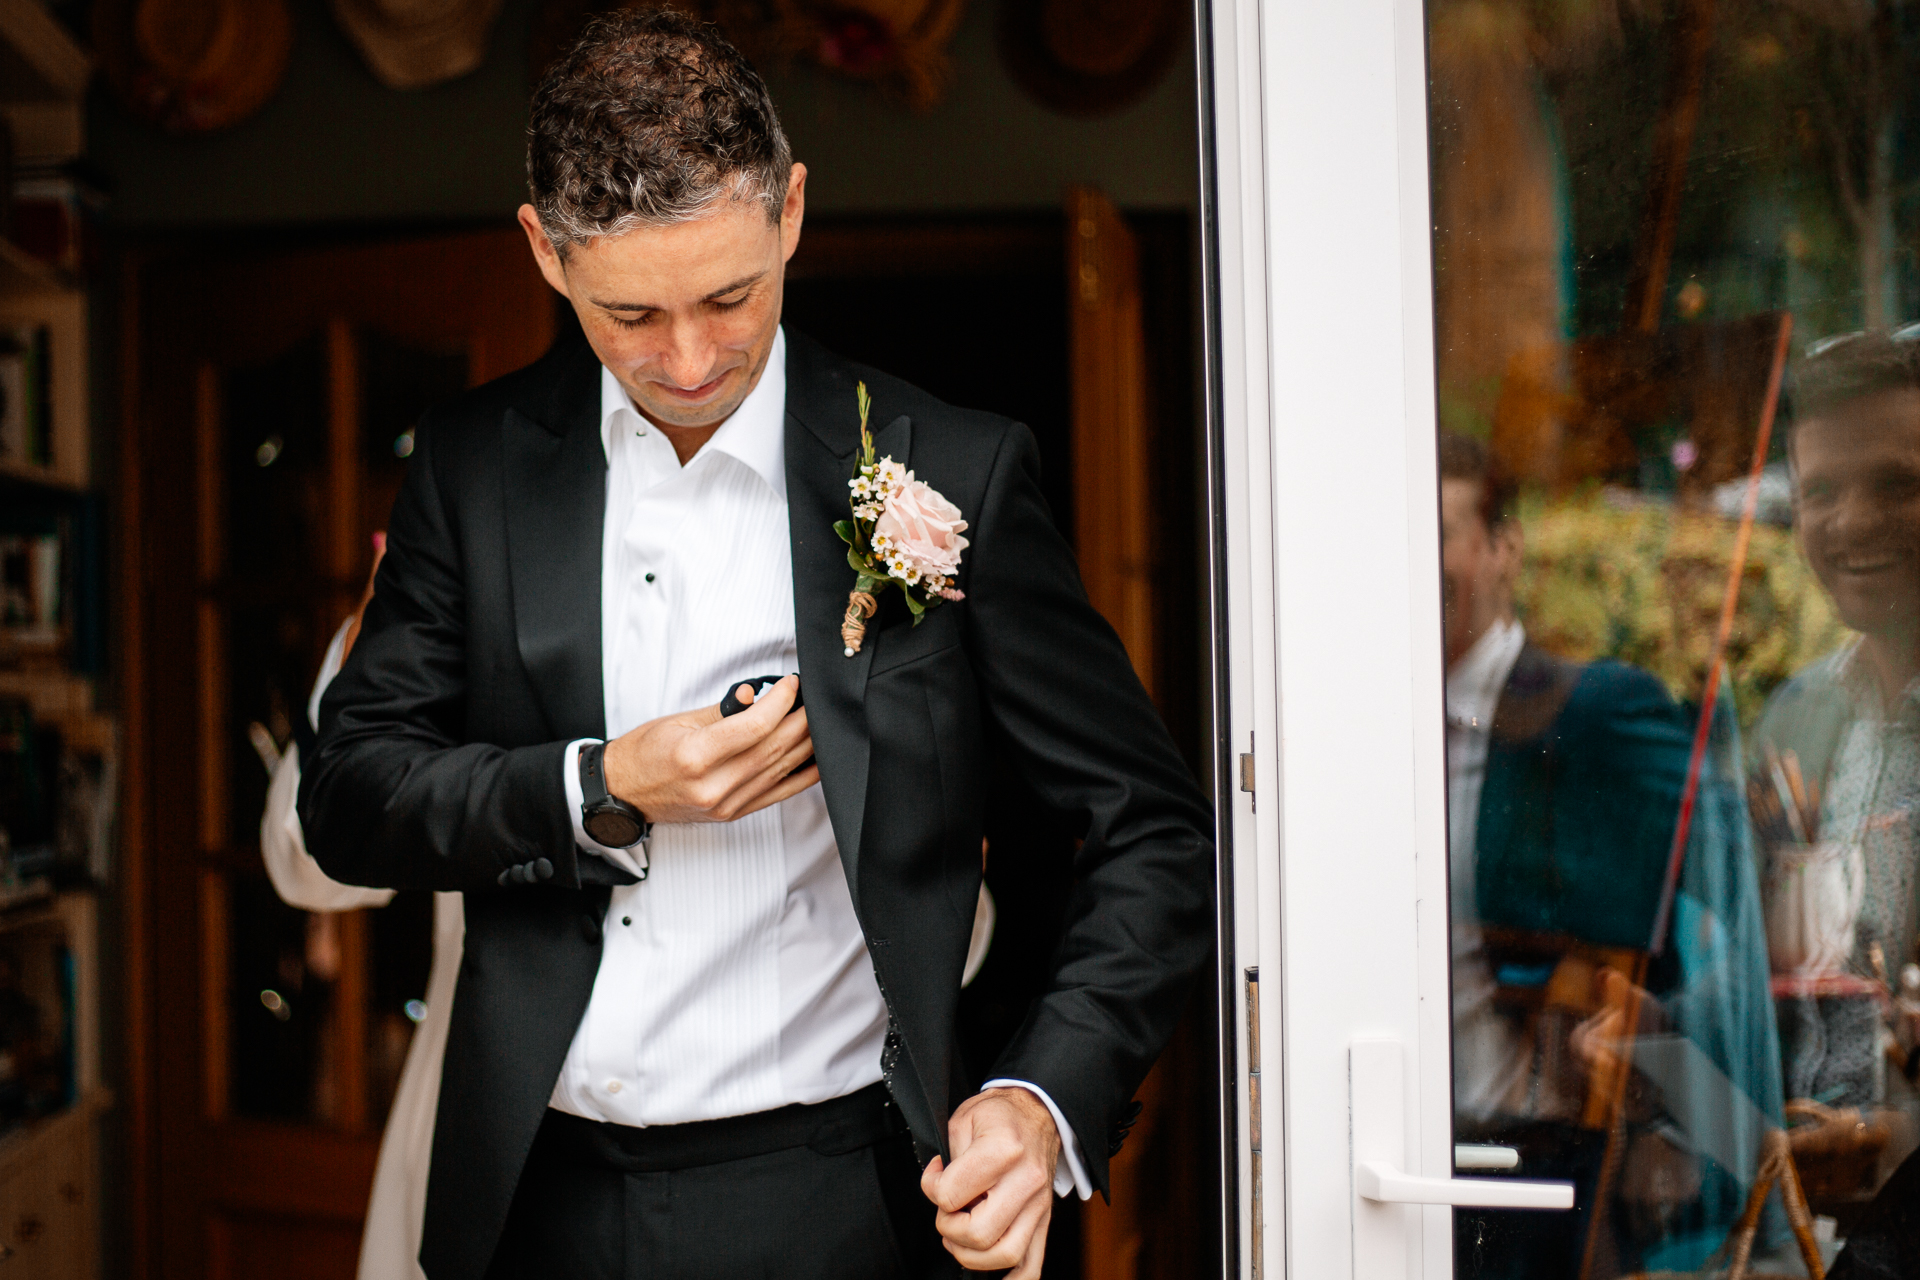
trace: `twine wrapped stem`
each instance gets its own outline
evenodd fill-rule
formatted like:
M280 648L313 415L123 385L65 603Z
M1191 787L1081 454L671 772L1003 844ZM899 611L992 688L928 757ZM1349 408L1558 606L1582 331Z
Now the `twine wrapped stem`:
M877 612L877 600L869 591L856 587L849 595L841 629L845 656L850 658L860 650L863 644L867 620Z

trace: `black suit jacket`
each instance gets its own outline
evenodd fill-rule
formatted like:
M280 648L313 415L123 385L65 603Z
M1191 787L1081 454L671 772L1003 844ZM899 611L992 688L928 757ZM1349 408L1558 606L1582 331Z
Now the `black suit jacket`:
M1038 795L1082 832L1065 931L1046 990L993 1070L1045 1088L1079 1136L1090 1177L1105 1190L1108 1156L1131 1117L1127 1102L1172 1030L1187 982L1209 951L1210 813L1108 625L1088 604L1072 556L1041 499L1035 443L1023 425L951 407L888 375L855 366L789 332L785 442L800 675L832 825L890 1019L886 1081L919 1142L944 1152L946 1119L969 1091L954 1046L955 1009L979 880L985 751L1007 750ZM390 525L387 552L356 648L323 702L320 744L304 772L299 805L309 848L330 876L355 884L465 891L467 931L435 1132L422 1261L436 1280L481 1276L596 975L609 886L630 877L575 846L561 771L566 742L603 735L601 559L606 463L599 435L599 363L579 343L426 415ZM959 583L968 596L913 627L893 592L857 657L844 657L838 627L854 577L832 523L844 518L858 435L855 382L868 384L879 446L957 503L971 523Z

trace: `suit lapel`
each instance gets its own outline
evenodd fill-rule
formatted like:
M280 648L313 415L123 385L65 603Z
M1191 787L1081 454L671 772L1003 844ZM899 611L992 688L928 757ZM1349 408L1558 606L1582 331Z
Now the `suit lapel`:
M854 577L833 523L849 516L847 480L852 476L859 434L852 369L804 337L789 330L785 445L797 643L801 681L829 815L855 902L859 903L859 852L869 775L871 736L864 709L864 689L873 649L871 641L852 658L845 657L839 631ZM898 415L875 435L878 452L906 462L911 452L911 422ZM884 421L882 406L876 404L870 421Z
M555 738L599 737L605 734L601 632L602 532L606 498L606 460L598 429L598 362L588 357L569 363L546 405L507 409L502 426L509 564L519 651Z

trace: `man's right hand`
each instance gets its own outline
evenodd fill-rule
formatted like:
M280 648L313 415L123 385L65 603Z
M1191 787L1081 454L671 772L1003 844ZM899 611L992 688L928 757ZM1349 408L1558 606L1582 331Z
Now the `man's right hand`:
M789 716L799 689L798 677L789 674L756 699L750 686L741 686L736 695L748 708L730 717L722 717L718 705L669 715L647 722L607 744L603 760L610 792L639 810L652 823L729 822L798 794L819 781L818 765L798 768L814 754L805 708Z

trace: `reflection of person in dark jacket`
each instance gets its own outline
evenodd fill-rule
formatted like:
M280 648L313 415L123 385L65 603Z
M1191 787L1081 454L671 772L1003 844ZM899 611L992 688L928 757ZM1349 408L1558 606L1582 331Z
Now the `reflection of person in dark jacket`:
M1577 1272L1610 1117L1594 1066L1614 1048L1628 983L1651 939L1690 755L1692 718L1648 672L1615 661L1569 662L1529 644L1513 605L1523 549L1510 486L1500 483L1480 442L1447 435L1441 447L1446 624L1456 1136L1520 1149L1519 1176L1572 1178L1578 1188L1574 1215L1463 1211L1456 1219L1460 1275L1514 1277ZM1692 1267L1723 1240L1752 1177L1765 1124L1781 1116L1776 1047L1767 1005L1767 964L1729 717L1722 708L1705 765L1671 924L1651 965L1628 1097L1626 1156L1605 1213L1604 1242L1622 1265Z

